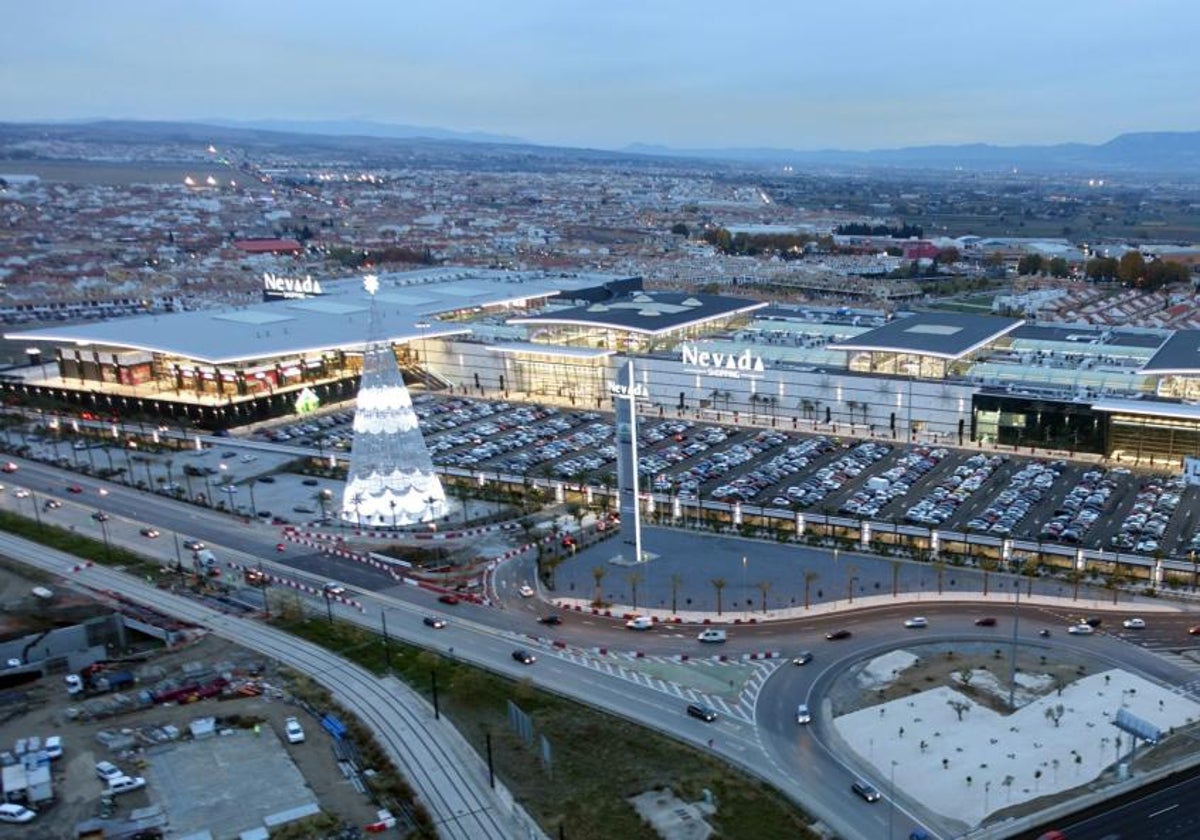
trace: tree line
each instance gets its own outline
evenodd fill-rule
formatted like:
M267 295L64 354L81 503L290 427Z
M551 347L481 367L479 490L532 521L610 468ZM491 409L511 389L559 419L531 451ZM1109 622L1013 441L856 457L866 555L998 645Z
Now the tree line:
M917 225L903 224L897 228L885 224L871 225L864 223L848 223L835 227L835 233L839 235L856 236L871 236L888 237L900 239L923 238L923 228Z

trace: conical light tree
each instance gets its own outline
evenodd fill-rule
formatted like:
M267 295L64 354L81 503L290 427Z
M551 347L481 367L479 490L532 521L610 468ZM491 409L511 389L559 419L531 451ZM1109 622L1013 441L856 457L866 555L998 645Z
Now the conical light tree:
M434 521L445 515L447 508L445 493L422 435L409 393L404 383L389 340L382 336L374 298L379 286L378 277L369 274L364 280L364 286L371 297L369 325L353 427L354 439L346 485L342 501L341 518L347 523L370 528L393 528Z

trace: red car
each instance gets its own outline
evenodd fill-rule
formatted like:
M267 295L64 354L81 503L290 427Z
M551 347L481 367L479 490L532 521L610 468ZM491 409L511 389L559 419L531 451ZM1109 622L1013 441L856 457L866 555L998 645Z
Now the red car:
M458 604L461 600L458 596L451 593L447 593L440 596L438 599L441 603L452 605Z
M1196 625L1189 628L1188 633L1191 635L1200 635L1200 625Z
M83 488L78 484L72 484L67 487L67 491L73 494L79 494L83 493Z

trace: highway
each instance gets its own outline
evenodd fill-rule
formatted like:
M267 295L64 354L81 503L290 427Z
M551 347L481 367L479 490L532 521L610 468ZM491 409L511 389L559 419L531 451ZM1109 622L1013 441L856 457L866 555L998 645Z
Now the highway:
M374 569L289 546L283 554L276 551L277 530L118 485L78 477L41 465L24 462L12 485L25 484L36 492L30 499L5 498L4 505L31 515L33 504L51 494L63 500L66 507L40 515L66 521L99 539L101 530L88 514L98 508L112 513L113 536L138 544L137 523L148 522L164 531L155 547L165 563L174 562L173 538L199 538L217 548L219 556L301 578L318 587L323 580L336 579L352 586L365 611L339 609L339 616L378 630L386 613L390 635L511 676L528 678L543 688L620 715L704 748L711 739L715 752L774 785L846 839L887 837L890 823L926 825L939 837L956 836L961 828L922 811L919 804L896 800L894 809L864 807L848 790L857 773L820 711L823 695L845 662L896 647L896 627L914 608L905 604L844 614L738 627L721 651L734 655L761 650L814 651L815 659L805 667L780 666L760 689L751 723L727 715L710 724L683 715L683 700L557 656L547 629L535 621L551 609L541 602L514 596L517 584L532 577L526 560L505 565L498 576L498 589L505 594L498 609L463 603L447 610L432 593L401 585ZM487 783L481 762L464 742L420 700L395 701L401 690L327 654L253 621L230 617L100 566L71 574L75 560L4 536L1 551L90 587L119 591L150 606L211 628L216 633L311 673L375 729L445 829L445 836L506 837L508 813L479 785ZM1038 628L1054 627L1053 645L1071 646L1154 679L1178 685L1191 675L1165 659L1146 655L1142 647L1180 638L1195 617L1158 615L1150 629L1079 638L1067 636L1064 625L1077 611L1066 604L1060 609L1022 607L1021 644L1039 644ZM690 632L629 633L618 620L570 612L552 636L571 647L607 646L663 654L706 651ZM1013 626L1003 607L922 603L919 610L935 619L937 630L925 639L980 638L1008 644ZM521 666L509 654L518 646L532 648L540 658L534 666ZM816 714L811 726L796 726L795 705L807 701ZM451 618L444 630L425 628L420 619L432 611ZM854 630L852 639L828 643L823 633L840 626ZM998 626L985 631L972 623L985 612L998 617ZM84 486L82 495L64 492L72 482Z

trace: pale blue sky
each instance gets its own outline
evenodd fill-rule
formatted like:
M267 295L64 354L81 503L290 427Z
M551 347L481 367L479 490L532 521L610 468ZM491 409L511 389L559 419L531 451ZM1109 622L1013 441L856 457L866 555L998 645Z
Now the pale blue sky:
M867 149L942 143L1102 142L1126 131L1199 130L1200 75L1193 60L1200 28L1198 0L890 0L746 0L742 3L670 0L321 0L5 0L0 21L0 121L101 117L151 119L359 119L512 135L536 142L614 148L638 141L686 148L742 146Z

